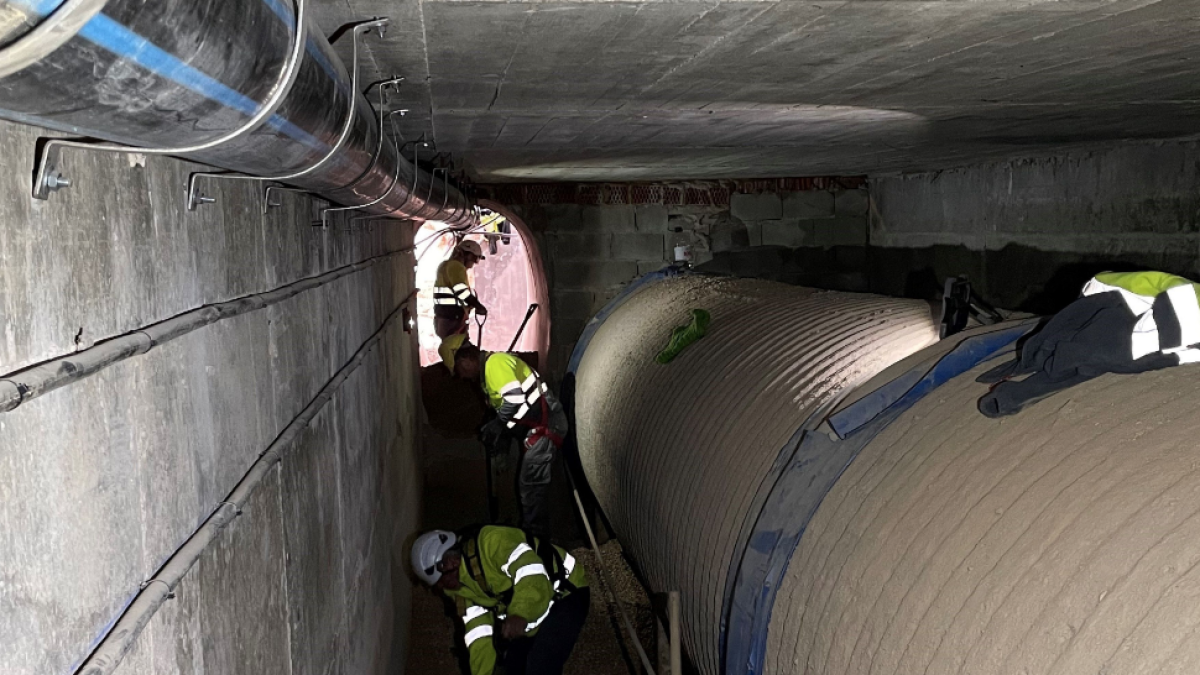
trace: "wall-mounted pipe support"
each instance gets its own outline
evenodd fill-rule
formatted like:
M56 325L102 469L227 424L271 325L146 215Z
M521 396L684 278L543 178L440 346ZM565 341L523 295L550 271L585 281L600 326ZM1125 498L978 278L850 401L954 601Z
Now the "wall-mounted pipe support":
M310 29L303 2L297 0L294 8L277 0L244 0L237 2L163 0L149 5L139 0L110 0L84 22L84 3L71 0L0 0L0 4L24 12L34 29L0 49L0 67L21 61L7 49L26 49L52 31L58 40L67 25L76 30L56 48L0 79L0 117L106 142L47 141L37 161L36 191L41 198L71 180L72 159L63 148L178 156L232 172L220 174L196 173L186 188L191 208L202 202L198 184L205 179L246 177L265 182L284 182L343 206L358 206L365 214L419 220L469 221L470 199L455 186L406 160L391 143L380 142L379 120L357 85L358 58L348 73L323 37ZM356 52L361 34L385 28L386 18L360 23L351 30Z

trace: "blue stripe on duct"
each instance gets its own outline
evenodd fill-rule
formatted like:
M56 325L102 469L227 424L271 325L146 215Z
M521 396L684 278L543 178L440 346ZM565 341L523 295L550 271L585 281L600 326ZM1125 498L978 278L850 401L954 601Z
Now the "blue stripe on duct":
M775 597L795 549L822 500L862 449L903 412L947 381L1012 348L1016 341L1032 329L1035 322L1026 323L967 338L929 368L918 366L827 419L839 438L810 429L822 419L807 421L783 450L777 480L771 481L775 466L765 483L771 485L739 563L732 566L726 592L720 651L726 675L764 673L767 636Z
M260 104L180 60L122 24L102 13L94 16L80 30L77 35L118 56L130 60L143 68L221 104L251 117L260 109ZM267 124L274 129L315 150L326 150L328 145L276 113L267 120ZM66 0L9 0L14 4L44 17L59 8Z

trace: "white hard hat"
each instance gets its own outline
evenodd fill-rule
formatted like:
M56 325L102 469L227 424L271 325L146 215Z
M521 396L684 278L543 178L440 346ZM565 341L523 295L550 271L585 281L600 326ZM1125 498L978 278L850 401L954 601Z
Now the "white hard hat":
M414 573L421 580L431 586L437 583L441 576L436 566L446 552L453 547L457 540L457 536L453 532L442 530L433 530L418 537L413 544L411 554L411 561Z
M472 240L464 240L458 244L457 248L461 251L475 255L478 259L483 260L485 259L481 246L476 242Z

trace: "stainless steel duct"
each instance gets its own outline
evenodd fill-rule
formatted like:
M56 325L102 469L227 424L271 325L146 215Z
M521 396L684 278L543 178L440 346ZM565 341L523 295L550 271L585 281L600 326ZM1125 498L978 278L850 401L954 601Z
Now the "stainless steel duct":
M382 96L386 82L370 88L359 80L357 57L350 75L322 35L311 29L299 0L157 0L0 0L0 117L138 148L143 152L180 156L250 177L297 186L361 213L466 224L474 218L473 207L443 169L421 170L416 164L434 151L414 138L406 143L387 137L387 112L375 113L363 90L373 99ZM87 176L60 176L72 153L103 150L53 142L45 146L34 190L39 195ZM204 182L229 178L199 175L188 193L190 207L202 202ZM357 24L343 39L357 41L368 29L384 30L386 19Z
M819 291L757 280L686 276L642 284L589 330L576 359L575 411L580 457L591 486L621 540L655 591L679 590L682 595L685 646L702 673L719 673L722 613L731 570L736 568L783 452L796 432L850 388L937 339L937 331L928 303L865 295ZM666 366L655 363L655 353L664 346L673 326L685 320L692 308L704 308L712 314L710 333Z

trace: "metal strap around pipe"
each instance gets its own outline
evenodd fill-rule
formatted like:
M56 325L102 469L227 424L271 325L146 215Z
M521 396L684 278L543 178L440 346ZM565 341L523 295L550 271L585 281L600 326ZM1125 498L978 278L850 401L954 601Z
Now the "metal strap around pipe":
M97 373L114 364L145 353L157 346L216 322L277 304L302 292L323 286L342 277L367 268L392 257L410 252L413 248L408 246L403 248L336 269L317 276L305 278L269 291L215 304L207 305L97 344L88 349L55 359L0 377L0 413L10 412L29 400Z
M104 144L58 139L50 139L43 147L38 160L33 189L34 198L47 200L50 189L47 180L62 149L67 147L105 152L146 154L153 155L185 155L210 150L241 137L256 129L276 111L290 92L295 82L307 39L306 24L306 10L307 0L294 0L296 18L291 49L280 75L263 106L241 126L219 137L198 145L170 148L146 148L114 144ZM192 191L189 184L189 208L192 207Z
M22 36L14 43L0 50L0 78L4 78L36 63L62 46L77 34L82 27L104 8L108 0L68 0L29 32Z
M359 46L359 36L373 28L382 28L390 23L388 18L377 18L372 20L357 23L352 26L352 66L351 87L348 94L349 102L347 115L337 141L325 156L317 162L298 172L274 176L253 176L237 173L194 172L190 175L188 181L188 210L194 210L196 205L202 200L198 192L198 178L238 179L252 181L284 181L293 180L312 173L327 163L342 150L349 137L357 112L360 65L358 56Z
M403 314L402 310L416 294L415 290L392 310L372 336L365 341L346 364L327 382L301 413L294 418L260 456L227 497L221 501L209 517L167 561L152 578L145 582L124 614L120 617L77 671L75 675L109 675L116 670L152 617L166 600L174 596L174 590L204 551L241 512L274 465L280 462L284 453L365 359L366 355L382 338L395 319Z
M322 223L327 222L327 215L334 212L358 210L378 204L390 195L399 181L399 176L402 163L402 158L399 147L396 143L397 132L391 116L397 113L404 114L401 109L384 114L381 118L379 134L380 138L379 143L381 149L384 137L383 130L383 117L386 117L393 134L393 147L397 157L396 164L392 179L387 189L376 198L362 205L328 208L322 209L321 214ZM381 97L381 108L382 106L382 95Z

